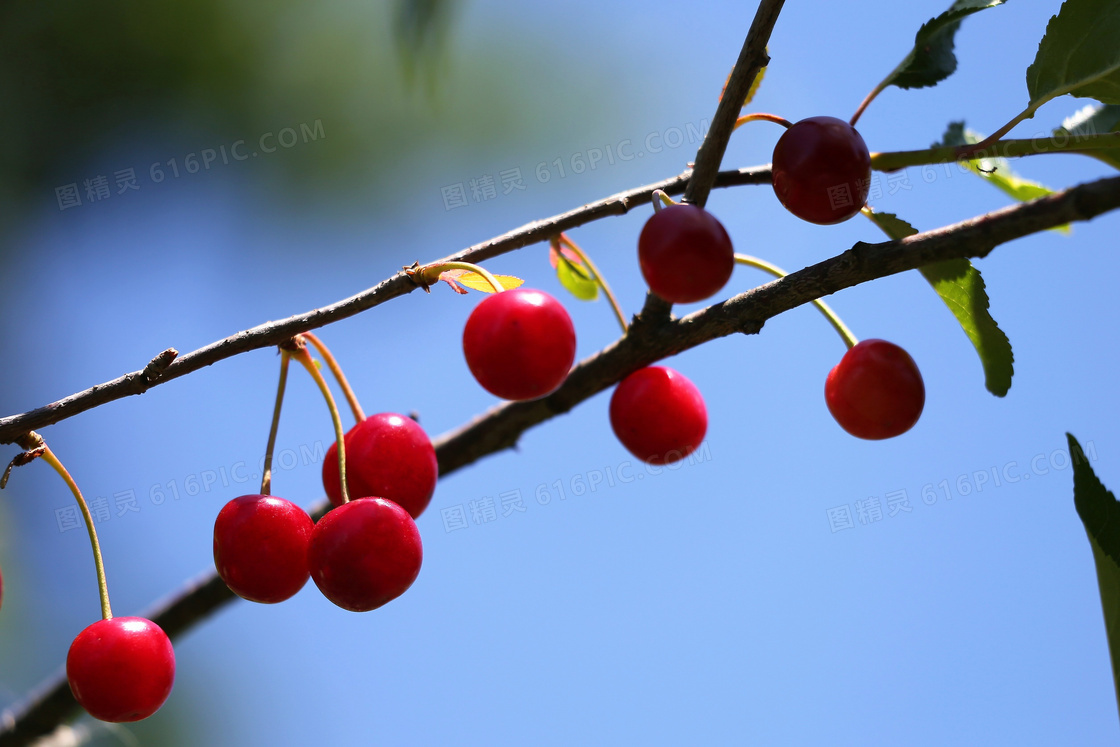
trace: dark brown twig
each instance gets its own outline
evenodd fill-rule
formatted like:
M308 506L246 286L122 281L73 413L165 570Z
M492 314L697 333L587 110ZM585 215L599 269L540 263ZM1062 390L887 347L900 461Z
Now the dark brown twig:
M762 0L758 8L739 55L728 80L711 124L696 156L692 179L684 193L684 201L703 207L714 184L730 137L749 90L760 70L770 62L766 50L775 23L784 4L784 0Z

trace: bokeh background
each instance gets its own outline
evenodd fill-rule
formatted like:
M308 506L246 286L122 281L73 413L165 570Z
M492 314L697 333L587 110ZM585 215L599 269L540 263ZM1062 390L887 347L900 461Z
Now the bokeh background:
M1120 487L1114 248L1120 216L1108 215L1065 236L1049 232L1005 246L978 263L1017 360L1013 388L1003 400L986 392L978 358L952 316L917 272L846 290L828 300L859 336L888 338L910 350L926 377L927 409L913 431L888 442L859 442L836 426L823 404L823 381L844 347L816 310L800 308L769 322L759 336L724 338L669 360L704 391L711 419L706 449L676 469L645 470L612 437L606 392L525 435L518 448L444 478L419 525L426 545L423 573L407 595L376 612L356 615L331 606L312 584L281 606L233 603L177 642L177 686L165 707L147 722L98 734L96 743L157 745L344 744L1098 744L1116 741L1118 720L1092 555L1074 506L1064 432L1081 438L1106 486ZM113 2L97 5L19 0L0 8L0 341L0 413L18 413L140 367L166 346L189 351L242 329L330 303L373 285L405 264L434 259L527 222L681 171L693 157L755 10L748 3L534 4L474 0L395 3ZM212 564L212 520L226 500L256 490L278 369L274 351L257 351L58 424L42 433L92 499L104 498L111 515L99 525L116 613L136 615ZM0 706L9 706L61 666L71 639L99 615L87 537L58 523L73 499L44 463L18 469L0 500L4 605L0 615ZM480 294L462 297L443 288L402 298L323 330L369 411L416 412L433 438L496 403L470 378L459 349L460 329ZM797 119L822 113L845 117L908 50L919 25L948 6L945 0L787 3L769 46L773 61L753 108ZM968 18L957 37L958 73L933 90L886 90L859 126L872 151L927 147L953 119L989 133L1026 106L1025 70L1058 2L1009 4ZM716 190L709 204L741 250L794 270L880 236L863 218L830 228L804 224L783 211L767 186ZM876 205L926 230L1003 206L1006 197L952 165L880 176ZM274 492L307 506L322 496L319 464L332 430L315 386L295 372L280 429ZM574 231L633 314L644 297L634 246L648 210ZM575 319L582 358L618 337L608 306L565 297L539 244L489 263L563 298ZM1058 188L1111 173L1108 166L1083 156L1049 156L1019 163L1020 173ZM724 166L765 164L781 130L760 122L734 135ZM1041 136L1087 102L1064 97L1015 132ZM633 159L573 166L625 141ZM767 281L741 267L725 294ZM839 529L828 511L848 506L852 525ZM473 516L471 504L489 497L497 514ZM502 508L519 490L524 511ZM523 189L502 184L517 169Z

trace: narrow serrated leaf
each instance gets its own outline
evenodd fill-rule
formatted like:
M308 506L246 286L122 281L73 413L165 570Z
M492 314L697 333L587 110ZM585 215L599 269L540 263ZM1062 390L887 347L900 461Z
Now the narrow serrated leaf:
M933 86L956 71L957 61L954 52L954 38L962 20L969 15L1002 4L1006 0L956 0L948 10L931 19L919 29L915 37L914 47L879 87L883 88L892 85L905 89Z
M867 210L864 214L874 222L887 236L893 240L898 240L917 233L919 231L907 222L899 218L895 214L889 213L883 213Z
M1107 105L1096 103L1086 105L1072 115L1063 120L1059 130L1076 137L1096 135L1120 130L1120 105Z
M456 269L444 271L440 274L439 279L445 282L458 293L464 294L468 292L461 286L482 292L491 293L495 292L488 280L481 275L467 270ZM505 291L522 286L525 281L514 276L502 275L493 275Z
M574 263L561 253L556 266L558 279L563 286L579 300L590 301L597 300L599 293L599 286L592 276L588 269L581 264Z
M1055 192L1039 183L1021 177L1012 169L1008 160L1001 157L975 159L964 162L971 172L984 179L1014 199L1022 202L1051 194ZM940 143L935 143L934 146L958 147L983 141L983 136L965 127L964 122L952 122L948 126ZM1063 233L1070 233L1071 227L1067 224L1050 229Z
M1036 110L1045 102L1064 94L1095 98L1104 103L1120 105L1120 0L1066 0L1056 16L1051 18L1033 63L1027 69L1026 76L1031 110Z
M1067 432L1070 459L1073 466L1075 508L1085 527L1094 557L1116 692L1120 708L1120 505L1113 494L1105 488L1093 471L1079 442Z
M988 297L984 281L978 270L966 259L954 259L918 268L958 321L979 355L985 375L985 386L993 394L1001 397L1006 395L1011 385L1014 358L1010 342L990 314ZM891 238L897 240L917 233L917 229L893 214L869 212L864 213Z
M1088 104L1063 121L1061 127L1054 130L1054 135L1075 138L1103 134L1120 131L1120 105ZM1120 170L1120 147L1109 149L1096 149L1084 151L1084 154L1094 157Z

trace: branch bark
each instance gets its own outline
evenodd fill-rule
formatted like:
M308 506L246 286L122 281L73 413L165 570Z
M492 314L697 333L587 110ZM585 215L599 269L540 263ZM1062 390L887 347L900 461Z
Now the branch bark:
M434 440L441 478L490 454L513 447L524 431L567 411L618 381L633 370L714 339L735 333L754 334L772 317L819 298L868 281L949 259L984 257L1001 244L1066 223L1089 220L1105 212L1120 209L1120 176L1092 182L1026 203L1015 205L946 227L913 235L901 240L869 244L861 242L841 254L678 319L632 326L628 334L577 364L558 391L542 399L528 402L510 402L495 407L458 429ZM51 732L78 709L62 672L41 685L25 702L0 716L0 747L22 745ZM212 569L143 615L153 620L174 639L235 597ZM313 507L313 516L318 519L330 505L325 499Z
M761 69L770 62L766 50L774 26L785 0L763 0L760 4L736 62L730 75L706 136L698 151L693 170L693 177L685 191L683 200L701 207L705 205L723 159L727 144L750 87Z
M296 335L352 316L392 299L409 293L418 288L402 271L371 288L344 300L278 321L262 324L177 357L173 348L160 353L144 369L132 372L27 412L0 418L0 444L12 443L32 430L39 430L88 410L128 396L143 394L151 388L242 353L275 346ZM463 261L477 263L548 239L557 234L605 217L623 215L633 208L650 204L653 191L659 189L669 194L683 194L693 176L687 171L674 177L625 191L552 217L530 223L499 236L469 247L439 261ZM714 186L723 187L770 183L770 171L767 166L719 172Z

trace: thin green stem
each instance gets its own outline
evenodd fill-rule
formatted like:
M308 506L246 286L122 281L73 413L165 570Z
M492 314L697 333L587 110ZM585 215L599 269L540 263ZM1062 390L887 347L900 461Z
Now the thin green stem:
M1001 139L1004 135L1008 134L1017 124L1029 118L1033 117L1038 107L1037 105L1027 106L1027 108L1013 118L1006 124L981 141L977 143L967 146L966 155L970 155L981 151L991 146Z
M302 336L313 344L327 364L343 392L345 396L356 421L360 423L365 419L364 412L356 396L340 366L327 346L314 334L306 331Z
M346 459L343 428L341 418L335 401L328 385L302 341L300 336L296 336L297 343L291 354L296 360L302 364L317 384L327 403L335 430L339 466L340 484L342 503L347 503L350 499L346 479Z
M81 510L90 540L93 553L99 590L102 618L106 620L113 618L108 591L103 559L92 515L84 498L75 481L52 451L44 445L44 450L41 456L64 480L76 499Z
M1046 137L1008 140L996 142L982 152L976 151L976 145L936 147L922 150L876 153L871 155L872 168L879 171L893 171L910 166L957 162L963 160L978 160L988 157L1014 158L1051 153L1090 153L1097 150L1120 148L1120 131L1096 135L1053 135Z
M824 302L818 299L812 301L835 329L849 349L855 346L859 341L833 310ZM753 267L769 273L779 278L785 277L788 273L775 265L753 256L735 253L734 258L737 263Z
M437 282L440 274L446 270L461 269L476 273L483 277L491 286L495 292L501 292L505 289L498 280L489 272L480 266L472 263L457 261L446 261L424 266L419 271L426 284L430 285Z
M624 334L628 331L628 326L625 316L617 299L603 275L585 252L562 232L559 236L559 242L570 250L585 264L595 280L601 287L608 299Z
M290 358L290 354L285 350L281 349L280 373L273 415L266 448L260 495L270 495L271 487L272 465L273 456L286 384Z
M777 115L766 113L753 113L738 117L735 122L733 129L736 129L746 123L754 121L766 121L781 125L788 130L794 124L786 119Z

